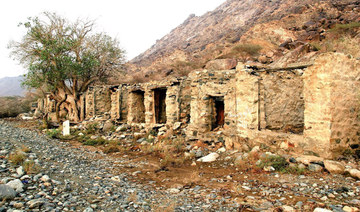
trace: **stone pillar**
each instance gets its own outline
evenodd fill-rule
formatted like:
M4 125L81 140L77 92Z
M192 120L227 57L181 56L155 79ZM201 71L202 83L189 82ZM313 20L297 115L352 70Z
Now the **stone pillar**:
M244 68L243 64L239 63L237 67L236 82L235 90L236 102L237 108L236 106L237 116L237 127L239 135L243 137L248 137L251 130L252 131L258 131L259 125L259 103L258 105L259 97L259 80L257 76L249 74Z
M305 121L304 140L304 148L313 151L324 157L329 158L334 157L338 153L340 154L353 143L358 143L360 136L360 102L359 98L360 92L360 62L354 59L350 59L345 55L337 53L327 53L318 57L314 65L306 70L304 76Z

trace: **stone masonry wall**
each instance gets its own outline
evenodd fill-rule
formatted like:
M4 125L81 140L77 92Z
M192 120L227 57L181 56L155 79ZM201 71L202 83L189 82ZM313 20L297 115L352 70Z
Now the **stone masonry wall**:
M345 55L337 53L329 53L321 56L316 60L314 66L310 67L305 73L304 77L305 87L304 95L305 99L305 129L304 133L305 139L304 147L320 154L321 156L330 158L349 150L351 144L358 144L360 140L360 120L359 116L360 112L359 102L360 84L360 62L354 59L350 59Z
M260 94L262 101L265 118L265 127L266 129L283 131L297 133L302 133L304 124L304 104L303 93L304 85L302 77L303 70L299 69L297 70L269 72L262 72L260 75L261 79L260 84Z
M145 83L144 86L145 95L144 93L145 115L145 122L147 126L152 126L157 124L155 118L155 110L154 93L156 89L166 89L166 95L165 99L166 109L166 124L171 125L176 122L180 121L180 98L179 96L181 92L181 80L175 79L171 79L171 80L159 82L155 82ZM186 117L187 115L182 114Z
M191 105L190 116L191 118L189 126L187 129L187 133L189 137L199 138L212 130L213 107L212 102L213 98L224 98L224 117L225 115L224 131L234 126L234 122L233 120L236 115L235 112L235 97L232 91L232 81L235 75L235 70L213 71L204 70L204 71L193 72L188 77L192 79L191 86Z
M136 85L134 86L133 86L129 92L128 97L128 113L127 122L130 123L145 123L145 91L143 91L142 87Z

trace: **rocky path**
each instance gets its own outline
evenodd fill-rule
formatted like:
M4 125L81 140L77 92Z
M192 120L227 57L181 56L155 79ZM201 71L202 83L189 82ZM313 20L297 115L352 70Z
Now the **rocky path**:
M211 167L215 164L208 164L198 165L202 173L200 182L193 185L176 186L175 184L169 188L162 185L145 177L140 181L138 175L144 175L142 167L145 161L134 160L127 157L111 157L99 151L91 151L83 146L78 147L65 142L51 139L34 131L15 127L9 122L0 121L0 201L0 211L95 211L291 211L335 211L340 212L359 211L360 205L360 181L344 175L332 175L323 171L317 171L312 174L298 175L261 172L263 173L243 172L234 167L227 167L221 162L213 168L209 168L207 173L205 167ZM24 161L18 164L13 164L16 159L13 155L22 155ZM124 169L129 167L133 167L129 174ZM227 169L227 174L216 172ZM171 180L169 176L164 175L164 180ZM29 164L35 165L29 168ZM198 177L194 175L188 178Z
M109 160L101 153L89 151L81 147L75 148L66 143L50 139L33 131L13 127L7 123L0 121L0 175L1 183L6 184L0 186L0 197L11 199L1 202L0 211L120 211L148 211L152 210L159 211L201 211L212 208L222 211L235 210L236 205L214 206L219 205L220 201L212 202L187 198L188 192L180 192L176 189L164 190L152 186L150 181L146 186L132 181L132 175L117 172L124 161L119 160L115 161ZM26 160L33 160L40 168L40 172L36 174L26 174L21 166L12 165L6 157L17 149L25 148L24 146L29 148L30 152L26 153ZM16 197L11 191L7 190L8 185L16 190Z

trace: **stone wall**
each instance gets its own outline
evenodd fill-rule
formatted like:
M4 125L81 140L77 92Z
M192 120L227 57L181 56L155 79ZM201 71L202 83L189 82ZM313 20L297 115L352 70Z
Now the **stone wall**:
M211 71L205 70L191 73L189 76L191 80L191 96L190 123L187 129L187 134L190 138L213 139L217 139L212 137L210 132L214 130L213 126L215 117L215 101L223 101L224 109L224 124L223 129L227 130L232 127L235 127L233 119L236 115L235 107L236 108L234 92L232 92L234 83L233 82L236 70Z
M305 88L304 94L305 100L305 119L304 144L305 148L316 152L325 157L334 157L338 154L340 154L349 149L351 144L358 144L360 140L360 120L359 116L360 112L359 102L360 86L360 61L355 59L349 59L346 55L335 53L329 53L321 56L316 60L314 66L307 69L304 76Z
M137 85L133 86L129 92L128 97L128 113L127 122L130 123L145 123L145 92L141 86L135 86Z
M273 142L277 140L296 143L294 145L330 158L349 150L356 153L360 156L360 90L360 61L338 53L330 53L319 56L313 65L278 68L260 67L245 65L240 62L235 70L207 70L191 72L188 77L167 79L162 81L131 85L125 84L114 86L100 86L90 87L87 92L81 95L81 117L88 119L98 116L107 119L130 123L145 123L146 128L158 127L165 124L170 126L177 122L188 124L185 132L190 140L195 139L223 142L229 147L241 146L241 142ZM55 109L55 102L48 97L38 101L38 111L53 113Z
M164 110L163 112L166 117L162 119L166 120L166 124L171 125L182 120L185 120L188 115L187 113L190 102L188 102L188 93L189 89L183 84L185 80L181 78L179 79L176 78L165 81L155 82L151 82L143 84L144 93L145 115L145 121L146 125L150 127L159 124L156 115L158 109L157 104L155 99L157 91L159 95L165 94L163 98L165 102L161 104Z
M260 73L260 104L263 104L260 110L263 110L265 118L261 122L265 122L262 128L265 127L266 129L297 133L302 133L304 125L304 104L303 93L304 85L302 77L303 73L303 69L296 69L292 70L266 71Z

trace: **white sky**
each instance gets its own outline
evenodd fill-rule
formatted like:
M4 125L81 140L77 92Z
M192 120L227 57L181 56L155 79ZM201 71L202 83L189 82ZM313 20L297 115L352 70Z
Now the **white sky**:
M6 48L10 40L20 41L26 31L21 27L17 27L18 23L26 21L27 17L37 16L44 11L54 12L71 20L75 20L78 18L88 18L92 20L96 20L98 31L103 31L111 36L119 39L121 45L127 52L127 58L131 59L144 51L153 45L156 41L164 36L177 26L183 22L189 15L193 13L199 16L220 6L226 0L117 0L104 0L100 1L88 0L11 0L9 1L3 1L0 10L0 25L2 29L0 35L0 78L7 76L16 76L26 73L25 69L15 61L9 57L10 50Z

